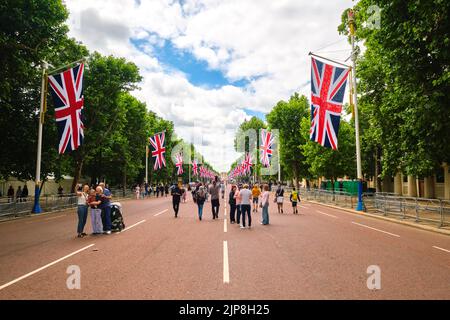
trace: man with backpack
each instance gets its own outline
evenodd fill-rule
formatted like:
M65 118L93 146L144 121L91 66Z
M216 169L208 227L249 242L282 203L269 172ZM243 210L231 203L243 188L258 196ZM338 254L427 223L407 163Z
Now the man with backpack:
M298 192L297 192L295 187L294 186L290 195L290 200L292 204L293 210L293 214L298 214L297 204L300 200Z

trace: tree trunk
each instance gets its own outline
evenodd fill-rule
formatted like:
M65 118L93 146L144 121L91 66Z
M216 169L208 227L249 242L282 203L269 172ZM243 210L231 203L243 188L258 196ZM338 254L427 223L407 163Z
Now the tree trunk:
M123 171L123 182L122 180L123 188L123 196L124 198L126 194L126 190L127 186L126 188L127 183L127 179L126 168L124 168Z
M84 160L82 159L78 161L77 160L77 165L75 170L74 177L71 189L71 193L75 193L75 190L78 183L80 179L81 175L82 168L84 163Z

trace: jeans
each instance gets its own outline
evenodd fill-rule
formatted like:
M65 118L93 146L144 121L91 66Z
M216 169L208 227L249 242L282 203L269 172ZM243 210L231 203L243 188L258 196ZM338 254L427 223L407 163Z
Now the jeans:
M265 225L269 224L269 214L268 207L269 209L269 205L268 203L264 205L262 209L262 224Z
M236 221L239 225L240 222L241 214L242 213L241 210L242 208L240 204L237 204L236 207Z
M200 220L202 219L203 209L204 204L198 204L198 215Z
M246 215L247 213L248 219L248 225L250 228L251 224L251 205L249 204L243 204L245 205L241 205L242 223L242 224L245 228L246 224L245 221Z
M101 215L102 210L101 209L91 208L91 222L94 234L102 233L103 229L103 227Z
M173 201L173 207L175 214L176 217L178 214L179 209L180 201Z
M105 206L103 209L105 216L105 220L104 231L111 231L111 207L109 206Z
M78 222L77 233L79 234L83 233L86 222L87 221L88 207L87 205L78 205L77 209L78 217Z
M220 203L219 204L219 199L211 199L212 210L213 218L218 218Z
M231 222L235 222L235 218L237 206L234 204L230 204L230 220Z

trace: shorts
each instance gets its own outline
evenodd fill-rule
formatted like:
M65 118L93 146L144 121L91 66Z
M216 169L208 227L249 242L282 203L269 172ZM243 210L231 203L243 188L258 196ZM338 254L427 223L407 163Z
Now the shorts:
M253 198L253 202L254 204L258 204L259 198L255 197L257 198Z
M281 196L277 197L277 203L282 204L283 203L283 199L285 199Z
M297 207L297 201L292 201L292 207Z

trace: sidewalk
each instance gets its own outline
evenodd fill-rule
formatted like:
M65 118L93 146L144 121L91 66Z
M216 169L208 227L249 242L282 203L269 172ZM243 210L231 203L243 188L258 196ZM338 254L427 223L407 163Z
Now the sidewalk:
M310 200L303 200L306 202L328 207L341 210L349 213L361 216L365 216L369 217L383 220L416 228L428 231L436 232L441 234L450 235L450 227L442 227L440 228L423 221L419 222L415 222L407 221L407 219L395 218L385 216L361 211L357 211L353 209L345 208L337 206Z

